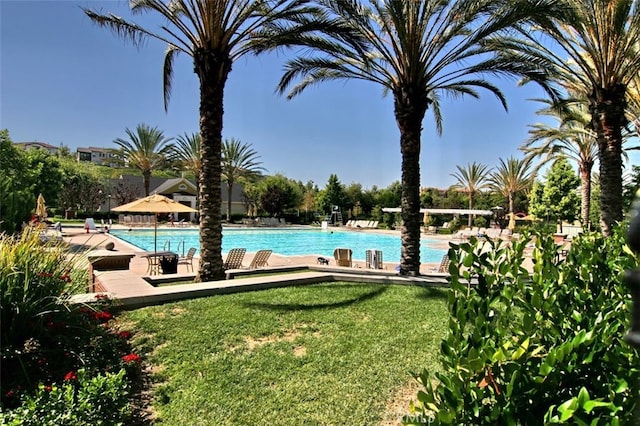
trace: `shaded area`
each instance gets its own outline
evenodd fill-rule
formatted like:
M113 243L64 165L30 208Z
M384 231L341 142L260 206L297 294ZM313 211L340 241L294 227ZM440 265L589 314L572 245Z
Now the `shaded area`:
M312 310L319 309L332 309L350 306L370 300L379 297L387 291L388 287L383 286L352 298L340 301L321 303L315 303L311 302L307 303L279 303L257 302L249 302L243 303L243 306L250 308L281 311ZM316 287L314 288L324 292L331 291L331 289L326 287ZM349 285L345 286L340 286L341 289L352 287L362 287L355 285Z

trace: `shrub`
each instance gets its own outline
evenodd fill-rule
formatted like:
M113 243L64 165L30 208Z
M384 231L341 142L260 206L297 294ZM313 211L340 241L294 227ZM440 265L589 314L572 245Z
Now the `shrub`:
M69 295L79 292L78 287L83 285L82 281L83 275L74 268L73 261L68 260L62 246L56 243L42 244L37 229L25 228L24 232L16 237L0 235L0 301L2 308L0 313L1 335L2 347L21 345L26 339L43 333L45 316L66 310L65 303Z
M121 395L122 386L119 379L106 373L124 369L129 380L136 380L140 371L137 355L131 354L130 333L119 331L113 324L113 317L109 310L112 302L101 297L91 306L70 303L70 296L87 284L86 266L83 271L76 268L81 265L59 244L41 244L37 232L28 229L16 238L0 236L0 328L2 339L0 366L1 370L0 395L3 416L14 424L99 424L94 422L76 421L77 405L83 403L90 417L92 410L109 410L119 416L126 411L126 393ZM40 412L42 403L51 413L51 421L40 422L36 419L45 418ZM96 413L95 418L108 419L106 415Z
M108 373L91 377L86 374L86 370L82 369L67 375L67 380L60 384L46 385L40 384L38 388L34 394L26 394L22 396L20 408L5 412L0 412L0 418L2 424L11 425L111 425L122 424L122 420L128 412L127 401L129 387L126 380L125 370L121 369L118 373Z
M606 238L596 234L583 235L575 240L566 260L557 261L557 248L551 237L537 234L532 256L534 263L532 276L522 266L527 238L514 243L511 248L489 241L490 251L475 245L476 240L451 248L451 279L449 331L441 346L442 373L432 373L426 369L417 377L425 389L418 394L418 402L412 407L415 415L407 418L407 422L437 424L626 424L631 420L639 392L638 352L623 341L629 318L629 296L621 277L624 271L637 267L637 259L625 245L620 228L613 237ZM477 286L469 286L469 278L477 277Z
M487 227L488 223L487 219L485 217L479 216L475 218L473 223L475 227L476 227L480 228Z

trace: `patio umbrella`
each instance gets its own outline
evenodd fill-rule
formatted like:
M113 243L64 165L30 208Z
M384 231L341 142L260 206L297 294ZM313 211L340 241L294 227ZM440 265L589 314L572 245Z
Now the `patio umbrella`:
M197 212L197 210L166 197L159 194L153 194L148 196L123 205L112 208L112 211L120 212L141 213L154 213L154 252L157 252L157 213L170 213L193 212Z
M37 199L37 202L35 214L38 216L40 221L44 221L47 217L47 213L46 209L45 200L42 194L40 193Z

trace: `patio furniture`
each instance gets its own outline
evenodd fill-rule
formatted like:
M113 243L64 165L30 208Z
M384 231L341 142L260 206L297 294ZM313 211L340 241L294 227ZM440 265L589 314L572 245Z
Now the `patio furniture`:
M185 257L178 258L178 265L184 264L187 268L187 271L189 271L189 267L193 273L194 268L193 267L193 258L196 252L196 248L194 247L190 247Z
M375 269L383 269L383 254L381 250L376 250L372 249L370 250L366 250L366 268Z
M272 250L259 250L254 256L248 268L251 269L256 269L262 267L267 266L267 262L272 252Z
M242 262L247 249L244 248L232 248L227 255L223 264L223 267L225 270L230 269L238 269L242 267Z
M335 259L338 266L352 267L352 250L348 248L336 248L333 254Z

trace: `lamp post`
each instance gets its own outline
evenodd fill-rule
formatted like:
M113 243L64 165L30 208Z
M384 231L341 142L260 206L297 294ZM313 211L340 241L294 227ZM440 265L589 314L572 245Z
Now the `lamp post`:
M112 195L110 193L108 196L107 194L108 202L108 218L107 218L109 221L110 217L110 207L111 209L110 204Z

